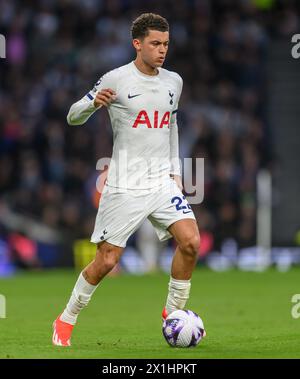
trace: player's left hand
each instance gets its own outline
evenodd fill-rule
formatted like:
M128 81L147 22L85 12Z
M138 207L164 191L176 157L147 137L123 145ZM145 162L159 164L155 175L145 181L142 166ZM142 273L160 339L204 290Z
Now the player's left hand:
M183 190L182 179L180 175L178 175L170 174L170 176L176 183L180 190L181 191Z

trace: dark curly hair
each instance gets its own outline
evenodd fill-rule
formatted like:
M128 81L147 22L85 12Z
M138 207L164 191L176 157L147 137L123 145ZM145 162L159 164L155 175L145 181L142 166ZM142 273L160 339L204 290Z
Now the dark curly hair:
M138 18L134 20L131 27L131 31L132 39L136 39L137 38L142 39L146 37L149 33L149 30L155 30L163 32L169 31L169 25L166 19L163 17L157 14L151 13L143 13L145 14L141 14Z

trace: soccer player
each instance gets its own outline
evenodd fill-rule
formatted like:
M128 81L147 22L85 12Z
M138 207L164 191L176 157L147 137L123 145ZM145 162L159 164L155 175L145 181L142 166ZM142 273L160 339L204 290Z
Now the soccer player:
M71 106L67 119L70 125L83 125L93 113L104 106L108 109L113 131L113 153L99 207L91 240L97 247L95 259L81 272L66 307L53 323L53 344L61 346L70 346L72 330L82 309L87 306L94 292L101 281L114 267L118 262L128 239L148 217L161 241L174 237L178 245L173 258L167 298L162 317L166 318L172 311L184 308L189 297L192 273L197 260L200 241L199 232L193 211L182 193L181 171L178 154L178 132L176 115L183 82L178 74L162 68L168 50L169 40L169 24L163 17L152 13L141 14L133 23L131 29L136 56L135 60L104 75L87 95Z

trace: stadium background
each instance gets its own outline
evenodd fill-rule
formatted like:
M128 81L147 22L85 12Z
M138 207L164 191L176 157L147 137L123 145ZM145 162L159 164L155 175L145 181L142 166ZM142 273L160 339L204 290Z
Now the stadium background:
M6 59L0 59L0 333L1 337L0 358L207 358L299 357L299 305L294 297L299 291L300 234L299 125L299 60L292 58L291 36L300 32L299 2L263 0L189 0L183 1L99 0L23 0L0 0L0 34L6 37ZM107 113L99 110L83 127L69 127L65 121L70 104L85 95L102 74L134 58L129 31L131 21L143 11L159 12L170 21L171 43L165 67L178 72L185 80L179 111L180 157L205 157L205 193L203 203L193 206L202 238L198 269L194 271L191 297L187 306L203 316L208 335L199 348L176 351L167 347L162 337L160 315L166 296L169 269L174 247L171 242L162 246L147 223L131 238L120 265L111 277L104 280L90 305L80 316L80 322L74 331L73 347L69 350L58 350L51 346L51 323L65 305L82 265L92 258L96 250L87 243L93 228L97 203L96 181L99 175L95 165L100 157L110 157L112 136ZM263 250L256 248L261 230L257 225L258 202L257 175L263 168L272 176L272 195L267 193L260 205L267 212L272 198L272 216L271 263L275 266L264 272L244 272L258 269L258 256ZM157 267L156 257L163 271L153 272ZM267 221L261 231L268 233Z
M261 168L267 168L273 179L272 246L296 247L299 227L299 177L296 173L299 161L299 135L296 124L298 84L297 63L291 56L291 36L299 30L299 4L295 1L230 1L147 1L121 0L56 1L52 0L34 1L0 0L0 31L6 38L7 59L1 59L0 116L0 272L4 275L14 271L14 267L43 267L72 266L74 262L74 246L83 246L88 255L94 249L81 242L90 237L93 228L98 198L96 183L99 173L95 167L99 157L111 157L112 135L106 111L97 112L84 127L69 127L66 122L66 115L71 104L83 96L104 73L133 59L134 51L131 45L129 30L131 21L141 12L154 11L168 17L171 30L171 44L165 67L178 72L184 79L184 88L179 111L180 157L205 157L205 195L203 204L193 206L203 238L198 260L206 262L211 252L215 258L229 251L229 259L214 264L225 268L232 260L236 263L242 249L256 246L257 174ZM166 247L157 244L157 239L148 225L130 239L128 253L123 257L133 257L126 266L136 265L136 271L154 269L156 265L155 256ZM291 249L285 261L297 263L300 259L299 249ZM272 252L276 260L281 250Z

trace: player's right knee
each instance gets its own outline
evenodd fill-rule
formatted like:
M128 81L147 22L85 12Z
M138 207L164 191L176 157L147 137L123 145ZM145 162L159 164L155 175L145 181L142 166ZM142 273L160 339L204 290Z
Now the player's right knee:
M105 264L108 270L110 270L114 268L117 264L119 260L119 258L117 256L112 254L113 255L107 256L105 260Z
M108 250L104 251L97 251L97 255L95 261L96 266L99 266L99 269L103 269L103 265L105 267L107 271L109 271L115 267L119 260L119 254L113 250Z

